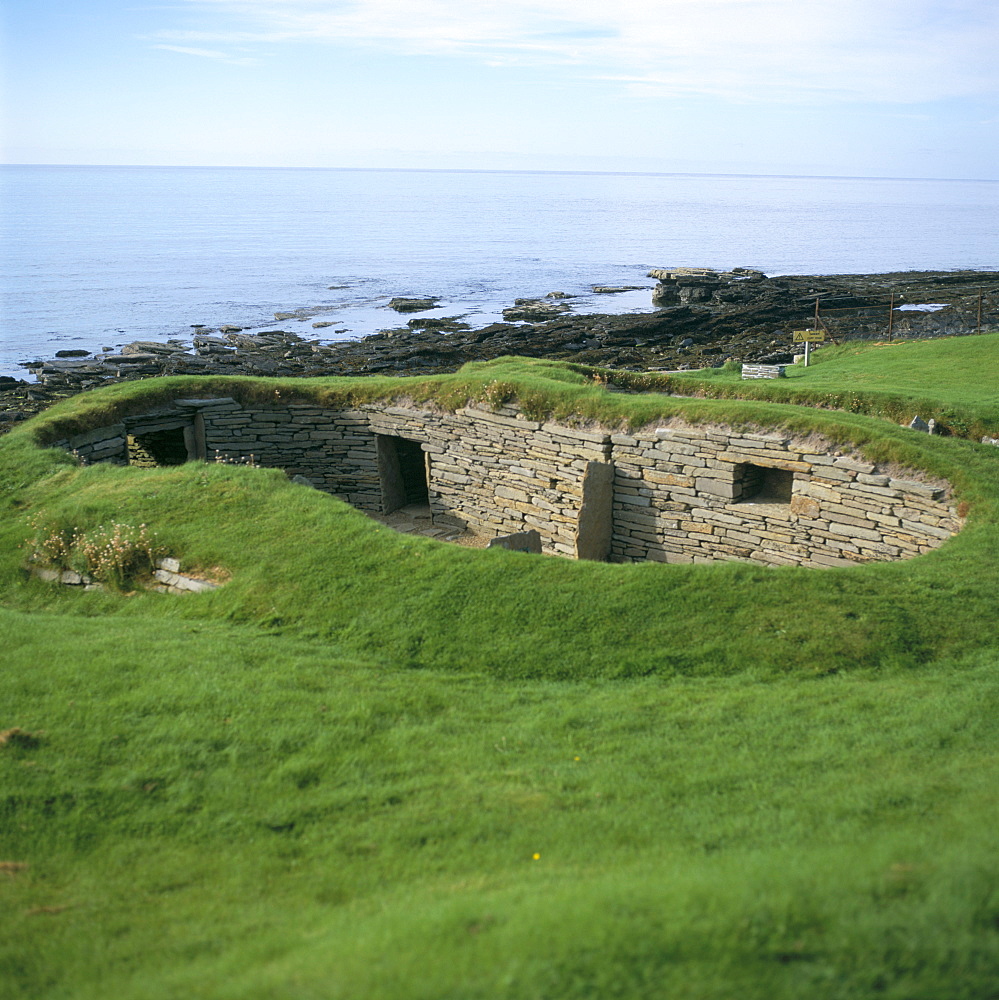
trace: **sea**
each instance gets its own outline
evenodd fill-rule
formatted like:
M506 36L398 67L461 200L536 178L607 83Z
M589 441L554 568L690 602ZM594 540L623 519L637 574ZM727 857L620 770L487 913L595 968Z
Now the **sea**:
M421 316L460 317L475 327L498 321L515 300L563 292L576 313L651 312L652 267L751 267L772 275L998 268L999 264L999 181L629 173L0 165L0 374L28 378L23 363L74 349L96 353L137 340L189 342L197 327L238 326L252 332L281 329L327 344L405 325L407 319L387 306L393 297L438 297L437 307ZM637 290L612 294L593 292L593 286L637 286Z

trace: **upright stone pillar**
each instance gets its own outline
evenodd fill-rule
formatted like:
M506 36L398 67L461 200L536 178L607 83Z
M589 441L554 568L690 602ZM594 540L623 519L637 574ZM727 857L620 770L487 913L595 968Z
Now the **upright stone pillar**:
M613 492L614 464L603 462L589 462L584 473L582 484L582 498L579 511L575 544L575 556L579 559L604 561L609 557L613 530Z

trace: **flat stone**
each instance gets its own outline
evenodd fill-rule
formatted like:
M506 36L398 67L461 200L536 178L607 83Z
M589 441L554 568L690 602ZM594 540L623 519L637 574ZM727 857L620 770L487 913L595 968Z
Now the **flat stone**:
M501 548L509 550L539 554L542 552L542 543L540 533L536 530L532 529L527 531L495 537L489 541L487 548Z
M201 409L224 406L235 406L235 400L230 397L216 397L218 398L195 399L180 399L174 400L174 405L181 408L186 408Z
M218 584L207 581L193 579L187 577L179 576L175 585L178 589L194 593L210 591L218 589Z
M119 364L136 365L159 361L161 356L157 353L151 352L137 352L130 354L107 354L103 356L103 361L110 364Z
M821 511L821 507L818 501L808 496L798 494L792 496L790 503L790 508L792 513L798 516L813 518L818 517Z
M174 345L145 341L137 341L123 346L121 350L122 355L136 356L137 355L152 355L173 354L184 349Z
M430 297L398 297L392 298L388 304L388 307L398 312L413 312L426 311L434 308L440 297L432 296Z

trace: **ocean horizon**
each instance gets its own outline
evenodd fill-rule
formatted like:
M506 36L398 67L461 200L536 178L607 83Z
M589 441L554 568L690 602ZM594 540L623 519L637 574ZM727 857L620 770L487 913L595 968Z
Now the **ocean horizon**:
M518 174L540 174L675 177L790 179L817 180L912 181L999 184L999 178L970 178L896 175L726 172L722 171L673 171L533 168L411 167L313 166L309 165L283 166L243 164L217 164L205 165L183 164L115 164L2 162L0 169L15 168L121 170L193 170L282 171L392 173Z

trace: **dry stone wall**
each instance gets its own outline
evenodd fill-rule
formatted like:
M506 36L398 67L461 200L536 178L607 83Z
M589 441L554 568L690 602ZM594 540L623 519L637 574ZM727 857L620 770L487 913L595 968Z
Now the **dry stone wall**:
M437 524L491 536L537 530L545 551L573 557L619 561L703 562L732 559L771 565L842 566L861 562L905 559L938 546L962 526L945 483L927 483L918 473L884 469L820 440L679 425L624 434L597 427L581 428L527 419L512 406L491 410L470 405L451 414L403 405L372 404L341 410L296 403L241 404L232 399L178 400L167 407L59 442L86 461L143 461L167 441L189 457L278 467L366 511L389 512L421 488ZM421 483L413 484L412 451L422 452Z
M946 486L893 475L864 460L813 441L803 442L779 435L738 433L730 430L677 427L633 435L614 435L615 495L613 556L622 560L656 560L672 562L705 562L725 558L779 565L831 566L907 558L937 547L962 526Z
M610 443L607 434L529 420L509 406L496 411L469 406L452 413L433 413L405 407L371 408L369 412L371 430L377 435L421 441L428 456L429 498L435 522L489 535L509 534L535 529L542 536L544 551L593 558L605 558L609 545L609 517L605 526L590 515L593 499L601 490L609 496L610 476L594 467L609 470Z

